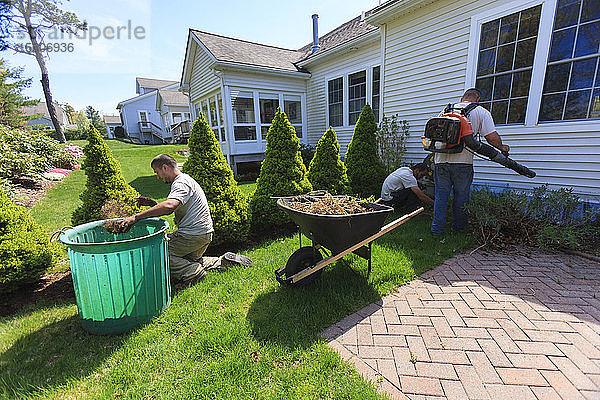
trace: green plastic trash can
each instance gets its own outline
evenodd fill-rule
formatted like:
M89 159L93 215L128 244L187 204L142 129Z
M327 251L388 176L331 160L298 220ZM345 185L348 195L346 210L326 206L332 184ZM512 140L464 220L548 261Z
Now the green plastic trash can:
M166 235L168 223L162 219L151 218L139 221L126 233L113 234L103 228L104 221L91 222L66 230L59 236L59 240L68 246L68 252L78 310L84 329L93 334L117 334L125 332L149 321L163 311L170 303L170 284Z

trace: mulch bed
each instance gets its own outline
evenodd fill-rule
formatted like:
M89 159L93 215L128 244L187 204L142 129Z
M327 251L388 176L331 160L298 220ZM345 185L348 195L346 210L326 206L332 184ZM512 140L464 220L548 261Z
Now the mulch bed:
M60 181L52 181L46 180L40 181L22 180L18 182L18 186L15 188L16 194L14 201L15 204L27 207L32 207L39 201L45 197L47 191L58 183Z
M26 306L41 300L51 303L63 299L74 299L75 295L70 271L60 273L46 274L36 283L32 285L18 290L12 293L4 294L0 295L0 316L4 317L13 315Z

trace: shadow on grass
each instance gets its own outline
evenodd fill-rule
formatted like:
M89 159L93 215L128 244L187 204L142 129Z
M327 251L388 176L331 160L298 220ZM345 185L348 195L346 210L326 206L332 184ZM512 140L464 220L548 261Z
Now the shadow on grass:
M23 398L33 396L60 386L72 380L76 380L89 375L101 365L126 339L130 334L115 336L96 336L88 333L82 329L78 315L72 315L48 324L19 338L5 351L0 354L0 398ZM24 320L36 317L31 314L43 312L46 307L41 303L30 309L18 323L27 324L32 322ZM64 303L67 307L70 303Z
M161 199L166 198L170 191L170 185L164 183L158 180L155 175L151 175L147 176L140 176L128 183L143 196L149 197L153 199Z
M379 299L379 294L368 282L364 275L351 269L342 262L338 262L334 267L327 267L319 279L306 286L279 286L270 291L256 296L249 309L247 317L252 329L252 334L257 340L271 342L289 348L307 348L315 341L324 329L351 313Z

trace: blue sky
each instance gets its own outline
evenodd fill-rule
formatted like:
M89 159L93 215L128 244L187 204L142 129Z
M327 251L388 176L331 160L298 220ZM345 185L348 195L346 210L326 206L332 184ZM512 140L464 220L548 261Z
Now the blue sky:
M98 3L87 0L64 1L63 8L75 11L80 18L86 20L90 28L85 38L58 39L47 32L48 43L62 44L61 51L51 53L48 62L53 98L61 103L68 102L79 110L91 105L105 114L117 114L116 106L118 102L135 96L135 76L176 80L180 79L188 31L190 27L218 34L281 47L295 49L312 41L312 13L319 14L319 32L320 36L345 22L378 5L380 0L349 0L255 1L230 0L222 1L198 1L104 0ZM5 51L0 57L5 58L13 66L25 67L24 76L33 78L32 87L25 92L30 97L43 99L40 81L40 71L34 58ZM90 37L104 30L111 39ZM69 53L67 45L71 42L73 51ZM132 29L126 29L130 20ZM118 30L120 37L115 37Z

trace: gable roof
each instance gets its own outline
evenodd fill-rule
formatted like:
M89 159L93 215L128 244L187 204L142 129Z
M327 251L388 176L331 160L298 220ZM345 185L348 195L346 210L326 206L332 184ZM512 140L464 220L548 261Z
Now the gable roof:
M301 71L294 63L300 60L303 55L300 51L281 48L273 46L256 43L197 30L191 29L192 34L202 42L202 43L217 61L224 62L262 67L294 72Z
M149 88L154 89L158 89L171 85L175 83L179 83L176 81L168 80L164 80L149 78L136 77L136 86L139 87Z
M185 94L181 92L176 90L160 89L158 92L159 96L164 104L170 105L174 105L189 106L189 99Z
M378 30L378 27L369 24L363 21L361 16L358 16L353 19L343 24L319 38L319 49L312 54L312 42L302 47L299 51L303 53L302 61L306 60L314 56L319 55L347 42L373 31Z
M41 115L49 119L50 119L50 114L49 114L46 102L39 101L36 105L28 106L23 107L22 110L24 114L30 116L38 114L43 114ZM60 105L56 102L53 102L57 114L57 118L61 123L66 120L65 117L64 111Z

